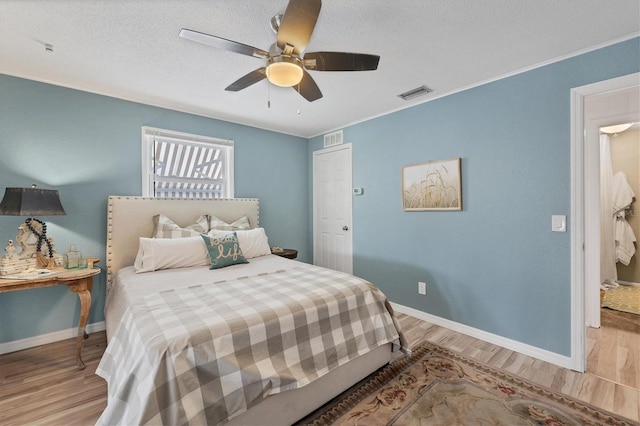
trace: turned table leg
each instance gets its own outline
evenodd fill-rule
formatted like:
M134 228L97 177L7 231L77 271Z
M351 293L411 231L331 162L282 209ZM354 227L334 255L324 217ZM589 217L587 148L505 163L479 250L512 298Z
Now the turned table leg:
M82 351L85 335L85 328L88 321L88 318L91 305L91 293L89 289L92 287L92 278L88 277L79 280L73 283L68 284L70 290L78 295L81 305L76 346L76 354L77 364L79 369L84 369L85 365L82 359Z
M90 299L89 300L89 307L91 304L91 298L93 283L93 281L91 277L89 277L88 280L87 284L87 288L89 292ZM83 337L84 339L88 339L88 334L85 329L83 333Z

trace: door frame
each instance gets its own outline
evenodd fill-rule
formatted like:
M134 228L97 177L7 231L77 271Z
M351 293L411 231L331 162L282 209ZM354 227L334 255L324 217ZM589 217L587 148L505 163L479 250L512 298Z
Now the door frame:
M351 143L347 143L328 148L321 149L313 152L312 173L312 182L313 194L312 198L313 232L312 242L313 250L313 264L316 265L316 251L318 234L317 229L318 226L317 221L316 208L319 195L316 186L316 158L320 155L342 150L346 150L348 154L349 171L348 176L348 183L347 188L349 189L348 214L348 222L347 226L349 227L348 237L350 241L351 250L349 262L351 266L351 274L353 271L353 198L351 194L351 190L353 186L353 151Z
M640 72L571 89L571 257L571 369L582 372L586 371L586 310L593 307L596 298L594 293L593 282L597 282L599 288L600 264L600 245L599 224L599 174L599 146L589 142L593 140L588 137L600 123L596 119L585 123L584 110L585 97L636 86L640 81Z

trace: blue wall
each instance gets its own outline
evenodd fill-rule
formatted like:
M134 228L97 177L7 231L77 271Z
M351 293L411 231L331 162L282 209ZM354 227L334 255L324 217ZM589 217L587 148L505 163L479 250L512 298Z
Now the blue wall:
M551 215L570 215L570 88L640 71L640 38L632 40L451 95L344 129L344 141L353 145L353 185L364 188L364 195L354 197L353 214L354 274L364 277L379 286L392 301L444 318L560 354L570 356L570 233L551 233ZM403 212L401 206L401 167L406 165L461 156L463 212ZM427 296L417 296L417 281L428 282ZM310 140L310 152L322 148L322 136Z
M299 248L299 260L311 260L308 226L309 214L306 202L293 205L291 200L306 200L308 196L307 146L306 139L130 102L8 76L0 74L0 197L6 186L29 186L35 182L40 188L58 188L67 216L43 217L48 225L48 234L54 238L58 252L63 253L70 244L76 244L85 256L96 256L102 259L100 266L105 267L106 223L106 204L108 195L141 195L141 126L148 126L235 140L235 197L258 197L261 201L261 224L267 231L271 245ZM78 298L63 286L0 294L0 343L31 337L76 326L79 313ZM105 272L94 280L93 300L89 323L103 321ZM8 239L15 239L18 227L25 218L0 215L0 253L4 248Z
M640 39L634 39L436 100L343 129L346 142L353 144L353 186L365 188L365 195L354 197L354 273L378 284L394 302L560 354L570 355L570 233L551 233L551 214L570 215L570 88L640 71ZM67 216L45 218L61 252L73 242L87 255L104 257L107 195L140 195L140 127L150 126L235 140L236 197L260 197L262 225L267 229L271 244L299 248L301 261L311 261L311 152L322 148L322 136L306 141L300 138L16 78L0 74L0 187L36 185L59 189ZM75 296L62 287L0 294L0 344L76 326L79 307ZM463 212L402 212L400 193L400 172L403 165L454 157L462 157ZM0 250L7 239L13 239L23 218L0 216ZM90 322L103 320L104 274L97 278ZM416 296L417 281L428 282L428 296Z

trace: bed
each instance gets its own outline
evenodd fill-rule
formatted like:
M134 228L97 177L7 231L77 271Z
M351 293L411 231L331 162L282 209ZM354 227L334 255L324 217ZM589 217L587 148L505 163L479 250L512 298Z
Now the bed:
M354 276L264 253L265 238L248 240L248 235L267 234L259 225L259 199L180 200L113 196L108 199L106 325L108 345L96 373L108 382L108 403L97 424L186 424L277 425L292 424L390 361L393 350L408 350L389 303L375 286ZM210 251L219 241L237 243L249 259L212 270L216 252L225 261L237 256L229 250ZM200 236L209 250L206 264L195 262L201 253L191 252ZM158 235L159 216L173 225L170 235ZM244 220L237 231L229 234L240 219Z

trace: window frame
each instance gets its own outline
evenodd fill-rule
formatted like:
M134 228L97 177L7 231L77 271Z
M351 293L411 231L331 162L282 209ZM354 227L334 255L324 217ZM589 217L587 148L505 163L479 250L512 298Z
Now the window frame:
M156 138L161 138L165 140L171 140L178 143L182 142L192 145L215 145L224 151L223 178L223 196L220 198L234 198L234 141L224 139L181 132L145 126L142 126L141 133L141 146L142 196L146 197L159 198L155 196L155 169L153 149ZM188 178L179 178L191 180Z

